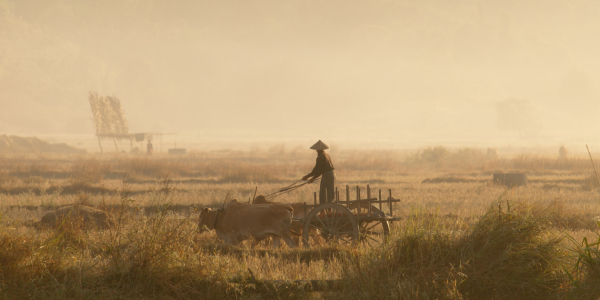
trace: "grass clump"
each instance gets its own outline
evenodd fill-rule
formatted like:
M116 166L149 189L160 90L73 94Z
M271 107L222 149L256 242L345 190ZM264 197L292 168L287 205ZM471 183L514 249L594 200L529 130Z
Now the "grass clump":
M10 234L6 232L2 232L0 239L0 264L0 281L2 289L11 288L18 284L19 281L23 279L22 276L15 276L23 273L20 266L31 254L30 245L27 239L21 236Z
M168 209L172 202L171 193L157 192L154 199L155 211L149 217L139 213L130 205L128 198L123 198L122 210L115 212L117 220L110 228L85 230L84 220L76 217L61 220L58 228L51 227L40 231L33 229L19 231L0 225L0 299L171 299L228 298L235 297L241 293L232 288L219 272L225 262L211 261L209 256L198 252L194 239L197 226L189 217L174 216ZM227 273L228 277L236 275Z
M543 208L536 205L526 205L521 203L514 212L506 213L498 212L492 209L476 224L470 233L458 241L457 245L461 255L460 262L464 269L465 279L458 287L461 293L475 299L551 299L565 279L562 270L564 261L561 257L563 252L560 245L562 238L547 234L550 224L550 216L553 209L553 205Z
M420 219L414 219L384 247L370 251L357 251L345 273L344 282L346 286L338 298L365 299L380 298L413 299L556 299L561 286L567 281L563 269L565 265L564 252L561 248L561 238L547 233L550 225L548 216L554 206L543 207L536 205L519 204L510 212L501 212L496 208L492 208L465 232L455 232L440 227L422 226Z
M595 240L590 241L586 238L579 242L569 235L570 242L572 242L570 250L574 255L575 261L572 269L568 270L569 276L571 280L571 298L586 299L596 299L600 293L600 232L596 231L596 235ZM597 221L597 226L600 227L600 222Z

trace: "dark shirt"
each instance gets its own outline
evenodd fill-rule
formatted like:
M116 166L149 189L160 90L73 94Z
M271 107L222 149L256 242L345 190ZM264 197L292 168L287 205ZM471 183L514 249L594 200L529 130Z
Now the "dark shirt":
M312 171L306 176L311 177L317 177L328 171L333 170L335 169L332 162L330 157L327 153L323 152L318 152L318 155L316 160L316 164Z

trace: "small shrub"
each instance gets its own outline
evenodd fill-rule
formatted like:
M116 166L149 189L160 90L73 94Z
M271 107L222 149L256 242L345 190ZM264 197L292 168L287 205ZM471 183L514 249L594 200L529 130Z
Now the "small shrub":
M567 159L568 155L568 152L565 146L564 145L559 148L559 159L563 160Z
M456 152L451 154L451 159L453 159L461 161L475 161L483 159L485 156L482 151L476 149L468 148L461 148L456 151Z
M430 162L435 162L439 161L444 158L448 155L448 150L443 146L437 146L435 147L430 147L423 150L420 155L420 159L423 161Z

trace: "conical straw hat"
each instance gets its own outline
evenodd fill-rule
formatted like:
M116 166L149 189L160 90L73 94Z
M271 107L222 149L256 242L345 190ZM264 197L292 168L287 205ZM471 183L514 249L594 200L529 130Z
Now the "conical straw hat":
M311 145L310 149L317 150L325 150L330 148L324 143L320 140L312 146Z

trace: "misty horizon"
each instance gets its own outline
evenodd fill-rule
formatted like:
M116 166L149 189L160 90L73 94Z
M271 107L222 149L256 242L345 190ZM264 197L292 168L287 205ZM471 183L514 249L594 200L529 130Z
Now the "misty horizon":
M225 1L105 1L97 3L72 0L59 2L0 0L0 134L51 135L95 133L88 97L89 91L120 98L131 132L163 132L208 139L302 140L323 139L353 143L382 141L391 143L526 144L594 143L599 133L597 117L600 107L600 42L595 38L600 30L600 3L584 1L555 2L539 1L368 1L271 1L249 2Z

